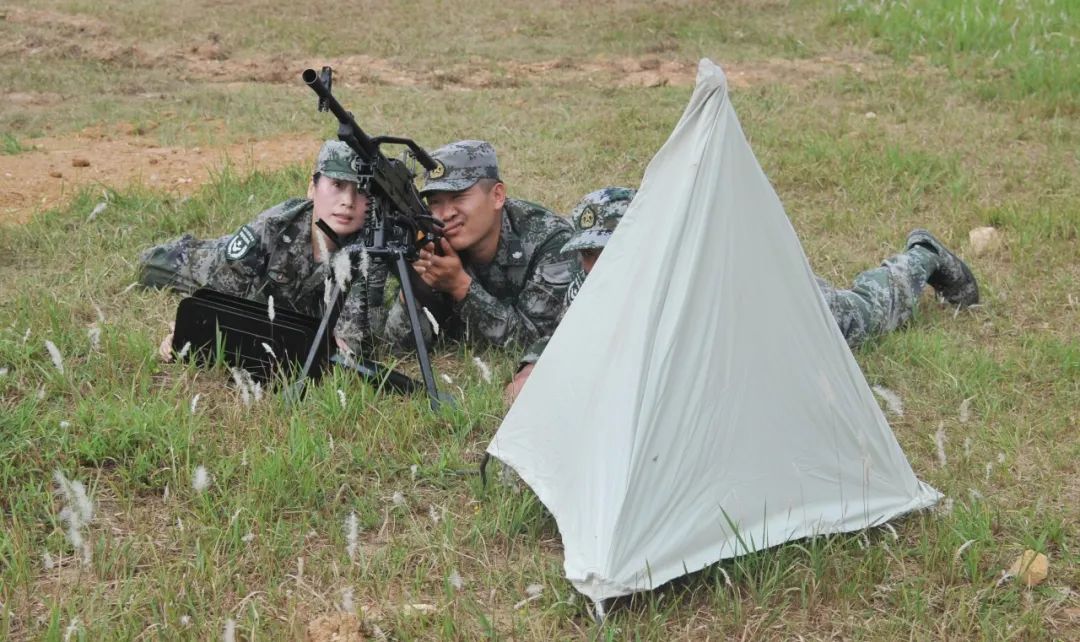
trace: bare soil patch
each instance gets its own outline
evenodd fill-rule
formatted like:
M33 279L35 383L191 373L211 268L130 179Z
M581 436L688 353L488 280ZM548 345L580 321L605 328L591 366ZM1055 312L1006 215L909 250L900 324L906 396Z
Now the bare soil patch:
M291 135L212 148L162 147L141 136L129 134L105 136L89 130L70 137L32 139L34 150L13 155L0 155L0 224L25 222L35 213L61 205L84 187L96 185L118 187L136 183L179 195L187 195L209 180L213 173L229 163L245 173L256 169L270 171L313 157L315 148L311 135Z

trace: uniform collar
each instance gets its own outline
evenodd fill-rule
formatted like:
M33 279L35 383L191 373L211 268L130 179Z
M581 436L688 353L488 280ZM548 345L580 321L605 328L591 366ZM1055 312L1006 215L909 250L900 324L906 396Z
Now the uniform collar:
M496 253L493 262L501 265L514 266L519 266L527 264L527 259L522 242L512 223L508 207L504 205L501 215L501 233Z

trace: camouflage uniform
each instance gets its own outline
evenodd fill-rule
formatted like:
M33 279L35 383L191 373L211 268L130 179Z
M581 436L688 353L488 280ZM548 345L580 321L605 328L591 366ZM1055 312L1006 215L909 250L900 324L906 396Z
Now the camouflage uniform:
M929 284L950 304L964 306L975 305L979 299L977 282L966 265L925 230L914 230L908 237L905 251L884 261L880 267L864 272L855 277L851 290L836 289L823 279L818 278L818 285L849 346L855 347L872 337L890 332L904 325L910 318L925 286Z
M593 192L585 196L572 211L573 234L561 250L564 254L576 256L577 251L594 249L602 250L611 236L636 193L634 189L622 187L607 187ZM586 278L586 273L578 261L575 266L571 283L567 290L563 311L559 316L556 326L561 322L565 312L575 298ZM537 361L545 348L550 338L550 333L529 345L519 362L518 369Z
M273 296L275 307L283 306L317 318L323 314L332 262L316 263L312 249L312 200L290 199L263 212L253 221L243 226L233 235L210 240L200 240L188 235L144 251L140 257L140 281L145 287L166 288L189 294L202 287L262 302ZM361 339L371 339L382 327L384 316L382 305L387 271L385 267L373 265L365 279L352 283L334 329L335 336L344 340L355 350L361 349ZM356 172L340 166L340 161L356 158L342 142L328 141L321 152L315 170L328 178L357 181Z
M418 296L439 321L441 337L452 339L477 339L498 346L505 346L513 342L528 343L552 332L563 309L566 290L571 282L576 260L562 256L561 249L570 235L570 226L565 220L539 205L521 200L507 199L501 214L501 229L496 252L492 262L485 265L465 264L464 268L472 280L467 294L460 302L450 303L444 295L438 295L438 304L431 303L431 297ZM432 155L439 166L427 174L422 194L440 191L464 191L483 178L499 179L494 150L488 143L480 141L461 141L436 150ZM386 324L386 337L402 346L412 346L411 325L404 305L396 298ZM422 331L429 340L433 337L429 320L421 316Z

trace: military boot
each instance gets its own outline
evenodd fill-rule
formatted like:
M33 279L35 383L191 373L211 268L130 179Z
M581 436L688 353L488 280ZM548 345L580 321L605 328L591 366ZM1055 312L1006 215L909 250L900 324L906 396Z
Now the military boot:
M910 250L916 246L924 248L937 255L937 266L926 280L948 303L965 307L979 303L978 283L967 265L958 257L950 251L926 229L915 229L907 237L906 249Z

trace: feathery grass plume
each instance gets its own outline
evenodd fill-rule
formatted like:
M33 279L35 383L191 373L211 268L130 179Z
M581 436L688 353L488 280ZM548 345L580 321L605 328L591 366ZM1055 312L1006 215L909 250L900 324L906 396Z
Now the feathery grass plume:
M182 533L183 533L185 529L181 518L178 515L177 520L177 529Z
M993 465L992 462L987 462L985 466L985 477L986 481L989 481L991 477L993 469Z
M163 503L168 503L170 495L170 491L168 483L166 484L163 491L162 500Z
M491 371L487 364L482 360L478 357L474 357L474 362L477 367L478 368L485 383L491 383Z
M969 539L962 544L954 553L954 561L959 561L964 551L974 543L977 541L974 539Z
M972 396L965 399L961 402L959 409L959 419L960 423L967 423L970 419L970 403L976 397Z
M36 396L37 400L44 400L46 396L46 390L43 384L37 388Z
M419 467L417 464L414 464L410 466L410 475L412 480L416 479L418 473Z
M95 220L98 215L105 211L107 207L107 202L99 202L92 210L87 218L87 222L91 222Z
M442 518L442 510L434 505L430 505L428 513L429 513L429 517L436 526Z
M263 398L263 390L261 382L252 382L252 391L255 402L260 402Z
M69 642L78 630L79 624L78 618L73 618L66 629L63 638L64 642Z
M463 589L464 585L464 581L462 577L459 573L457 569L453 569L448 577L448 581L453 588L459 591Z
M516 603L513 607L514 611L523 607L529 603L537 600L542 597L543 590L543 586L539 584L531 584L526 587L525 591L527 596L526 598Z
M59 427L62 429L66 429L70 428L71 424L71 422L66 420L63 420L59 422Z
M884 401L889 412L899 417L904 417L904 412L903 403L900 397L893 391L883 386L876 385L872 387L873 392L879 396Z
M62 356L56 345L50 340L45 340L45 346L50 355L51 358L54 365L60 374L64 374L64 366Z
M106 318L101 308L95 303L91 301L91 303L96 315L97 321L99 324L103 324L106 322Z
M964 455L965 460L970 459L971 453L971 447L972 441L970 436L966 437L963 443Z
M355 607L353 597L353 590L351 587L347 587L342 593L341 610L346 613L355 614Z
M448 384L449 385L453 385L453 381L451 377L448 375L444 373L443 372L440 376L444 382Z
M358 551L358 538L359 528L358 519L355 510L349 514L345 521L345 532L347 545L346 550L351 562L355 562Z
M6 376L9 372L9 368L6 366L2 367L0 367L0 377Z
M83 536L82 529L88 526L93 519L94 507L92 502L87 496L83 484L76 480L68 480L60 470L55 470L53 478L65 500L65 504L60 513L60 518L67 526L66 535L69 542L80 557L83 566L90 565L92 552L90 544Z
M403 493L400 491L395 491L392 497L392 502L395 507L405 507L406 503Z
M276 360L277 358L276 354L273 349L269 344L265 342L261 342L261 345L264 350L272 359Z
M212 477L211 477L204 465L198 465L195 470L192 477L192 486L195 491L199 493L204 492L209 487Z
M333 264L333 273L336 283L344 289L351 280L352 274L352 267L350 258L347 252L340 252L334 257Z
M943 423L940 423L934 437L936 448L938 461L940 468L945 468L947 465L947 458L945 450L945 445L946 437Z
M342 409L347 409L347 399L345 394L343 390L337 388L336 392Z
M986 499L981 492L973 488L969 488L969 498L973 503L979 501L983 501Z
M997 456L997 462L1000 464L1004 464L1006 461L1006 456L1004 452L999 452Z
M177 354L177 361L182 361L186 357L189 352L191 348L191 343L192 342L188 341L183 344L180 351Z
M27 327L25 331L22 338L22 343L24 343L25 344L28 340L31 334L31 328Z
M201 393L196 393L191 400L190 405L190 414L194 415L197 411L199 401L201 397Z
M270 295L267 301L267 312L268 318L271 323L275 320L274 296Z
M43 554L43 566L45 570L51 570L55 567L55 563L51 555L48 550L45 550Z
M323 293L324 305L327 307L331 306L332 300L331 302L332 295L333 283L332 278L328 277L324 279L324 288Z
M716 566L724 578L725 584L728 588L733 588L733 584L728 573L726 571L722 566Z
M434 316L426 306L422 307L422 311L428 320L432 328L433 334L437 336L440 332L440 327Z
M191 625L191 616L184 614L179 619L179 624L183 627L187 627Z
M235 642L236 628L236 621L232 618L228 618L226 621L223 636L223 642Z
M140 284L137 282L132 282L120 293L122 294L126 294L130 292L132 290Z
M230 369L235 383L240 391L242 403L246 407L250 407L252 401L251 378L249 373L242 369L234 367Z
M371 259L365 247L362 247L359 268L359 272L366 281L368 277Z
M87 329L87 333L92 349L96 350L99 349L101 336L101 327L96 323L92 323Z
M249 531L245 535L241 537L241 541L245 543L249 543L253 541L256 537L254 533Z

